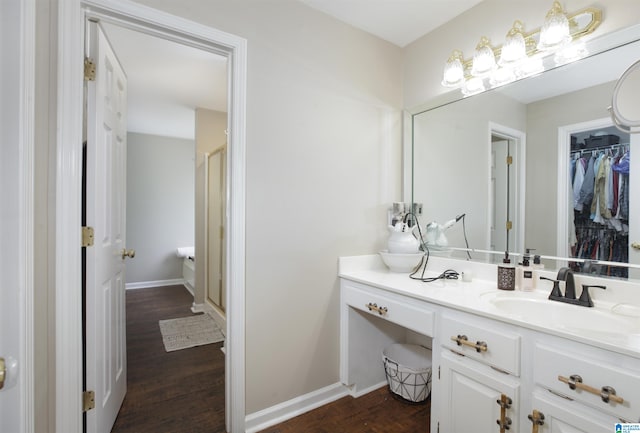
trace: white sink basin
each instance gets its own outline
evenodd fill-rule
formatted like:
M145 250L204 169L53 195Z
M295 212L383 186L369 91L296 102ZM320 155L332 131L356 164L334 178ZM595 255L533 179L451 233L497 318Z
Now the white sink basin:
M627 334L640 332L640 322L637 318L620 316L608 310L580 306L549 300L546 295L536 292L491 292L483 294L483 299L492 308L510 317L532 323L548 326L554 329L581 333L596 334Z

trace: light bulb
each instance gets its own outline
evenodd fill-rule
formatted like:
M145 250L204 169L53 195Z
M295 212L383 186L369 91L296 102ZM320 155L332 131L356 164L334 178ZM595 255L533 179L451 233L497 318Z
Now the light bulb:
M489 39L483 36L476 48L473 59L471 74L476 77L481 77L486 76L492 72L496 67L495 55L490 45Z
M571 41L569 22L559 2L555 1L552 7L547 14L543 25L540 32L539 41L537 46L538 50L545 51L558 49Z
M498 64L501 66L505 66L515 64L526 58L526 46L523 31L523 26L520 21L516 20L513 25L513 26L507 34L501 52Z
M462 51L454 50L452 54L447 61L444 71L442 85L446 87L458 87L462 85L464 81L464 70L462 62Z

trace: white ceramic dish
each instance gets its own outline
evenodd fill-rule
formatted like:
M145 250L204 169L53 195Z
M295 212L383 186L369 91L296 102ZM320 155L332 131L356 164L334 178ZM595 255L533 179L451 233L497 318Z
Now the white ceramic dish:
M399 272L404 273L413 271L421 262L424 253L390 253L386 250L379 253L386 266L393 272Z

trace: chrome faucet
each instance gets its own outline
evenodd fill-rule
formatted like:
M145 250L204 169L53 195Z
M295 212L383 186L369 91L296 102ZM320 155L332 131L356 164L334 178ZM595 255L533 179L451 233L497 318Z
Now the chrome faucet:
M556 280L550 278L540 277L540 279L548 280L553 282L553 288L548 298L548 299L580 306L593 307L594 305L588 290L591 287L606 289L606 287L602 285L590 285L582 284L582 291L579 299L576 299L574 274L572 270L566 267L559 269ZM563 296L559 286L559 281L565 281L565 294Z

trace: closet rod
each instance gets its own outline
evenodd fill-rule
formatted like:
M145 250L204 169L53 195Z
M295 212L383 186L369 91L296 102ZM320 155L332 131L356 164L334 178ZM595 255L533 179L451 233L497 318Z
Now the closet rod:
M586 149L582 149L572 150L570 154L574 154L578 153L582 154L585 152L589 152L601 150L619 148L624 147L628 147L630 143L617 143L615 144L614 144L598 146Z

